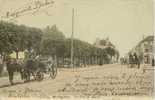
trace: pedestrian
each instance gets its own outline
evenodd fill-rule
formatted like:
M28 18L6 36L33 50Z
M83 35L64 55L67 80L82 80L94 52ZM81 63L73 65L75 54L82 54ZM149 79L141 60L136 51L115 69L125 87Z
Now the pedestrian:
M54 61L52 57L49 57L48 60L48 67L47 65L48 69L47 67L48 71L50 71L54 64Z
M135 52L133 56L134 56L134 61L137 66L138 64L138 70L140 67L140 63L139 58Z
M152 66L154 66L154 58L152 58Z
M132 67L134 59L132 54L130 52L129 57L129 66Z

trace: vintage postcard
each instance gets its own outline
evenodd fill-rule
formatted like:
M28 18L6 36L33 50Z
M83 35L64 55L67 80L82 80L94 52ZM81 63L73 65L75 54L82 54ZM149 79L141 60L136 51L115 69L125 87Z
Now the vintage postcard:
M155 61L154 52L155 48L154 39L154 0L0 0L0 100L51 100L55 99L58 100L62 99L85 100L91 99L100 100L153 100L155 95L154 90L154 59Z

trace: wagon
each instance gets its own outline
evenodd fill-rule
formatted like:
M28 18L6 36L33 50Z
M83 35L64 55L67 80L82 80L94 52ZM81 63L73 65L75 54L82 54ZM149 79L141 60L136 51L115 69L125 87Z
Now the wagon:
M25 64L23 70L23 76L24 82L30 81L31 76L35 79L33 80L37 80L40 81L44 79L46 73L46 75L47 75L52 79L54 79L56 77L57 73L57 64L51 61L49 61L46 59L38 59L32 60L34 59L30 59L26 61L25 60Z
M140 61L138 60L133 59L131 60L130 58L128 62L129 68L131 68L135 67L140 68Z

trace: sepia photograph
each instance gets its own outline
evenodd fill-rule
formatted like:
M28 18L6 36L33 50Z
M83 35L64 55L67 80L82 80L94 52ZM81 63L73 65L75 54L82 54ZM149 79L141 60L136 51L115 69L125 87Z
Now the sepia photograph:
M155 66L154 62L155 58L155 54L154 33L155 29L154 22L154 8L155 0L0 0L0 100L60 100L62 99L67 100L71 99L72 100L154 100L155 98L154 78Z

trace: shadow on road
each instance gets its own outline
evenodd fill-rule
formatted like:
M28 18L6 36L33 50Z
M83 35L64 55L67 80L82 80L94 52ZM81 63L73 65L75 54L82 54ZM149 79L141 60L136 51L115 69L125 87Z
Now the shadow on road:
M1 85L0 88L10 87L15 86L20 84L24 84L35 81L36 80L31 80L27 82L17 82L12 85L10 84Z

